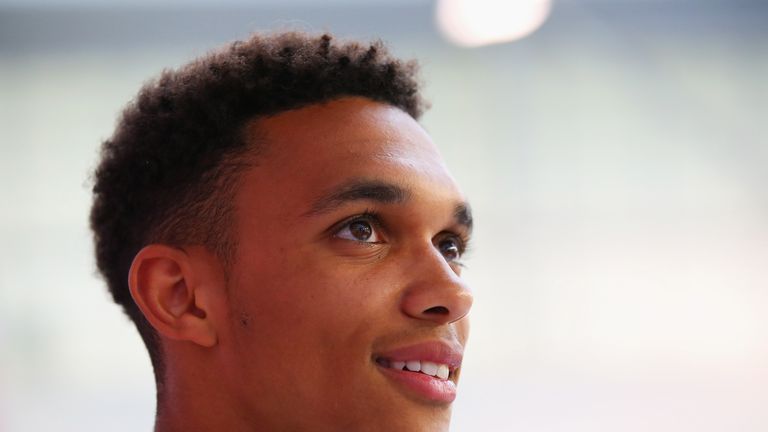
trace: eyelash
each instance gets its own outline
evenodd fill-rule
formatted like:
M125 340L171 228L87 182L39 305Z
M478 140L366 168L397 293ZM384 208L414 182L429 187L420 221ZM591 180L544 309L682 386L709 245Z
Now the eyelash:
M338 237L340 232L355 222L362 221L369 223L375 231L386 231L382 222L379 214L373 210L367 209L361 213L346 219L338 223L332 227L331 231L334 236ZM465 264L462 262L469 250L469 237L463 233L456 233L448 231L444 231L438 234L438 239L436 242L435 247L439 248L440 242L448 238L455 239L457 245L459 258L452 260L445 260L450 264L454 264L465 268ZM357 241L362 245L374 246L383 242L373 242Z
M467 235L450 232L443 232L439 234L439 240L437 241L435 246L439 248L440 242L448 238L454 239L458 244L458 258L454 260L447 260L450 264L454 264L460 267L467 267L463 262L469 251L469 243L470 241Z
M366 209L364 212L346 219L334 225L331 229L333 236L337 237L342 230L348 227L355 222L362 221L369 223L375 231L385 231L380 220L379 214L372 210ZM378 244L382 242L370 242L358 241L360 244L373 245Z

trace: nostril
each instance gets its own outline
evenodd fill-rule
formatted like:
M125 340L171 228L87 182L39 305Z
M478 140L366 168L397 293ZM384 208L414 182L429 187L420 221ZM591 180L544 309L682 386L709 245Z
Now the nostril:
M424 311L425 314L444 315L448 315L449 311L446 307L442 306L436 306L428 309Z

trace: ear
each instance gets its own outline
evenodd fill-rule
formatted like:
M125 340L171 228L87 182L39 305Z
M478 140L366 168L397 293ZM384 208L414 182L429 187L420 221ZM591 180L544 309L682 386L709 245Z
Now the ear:
M129 272L129 286L132 297L146 318L159 334L170 339L191 342L204 347L211 347L217 344L216 327L208 312L214 306L205 302L211 298L211 287L207 286L208 278L202 276L206 270L197 266L195 260L184 250L160 244L152 244L145 247L135 256Z

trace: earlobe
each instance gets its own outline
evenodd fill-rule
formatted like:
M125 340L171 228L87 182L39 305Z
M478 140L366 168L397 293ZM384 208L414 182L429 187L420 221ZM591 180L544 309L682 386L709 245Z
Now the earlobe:
M136 255L129 271L129 286L132 297L146 318L159 334L170 339L192 342L200 346L209 347L216 345L217 339L216 329L201 299L206 297L202 292L199 275L188 254L183 250L159 244L153 244L145 247Z

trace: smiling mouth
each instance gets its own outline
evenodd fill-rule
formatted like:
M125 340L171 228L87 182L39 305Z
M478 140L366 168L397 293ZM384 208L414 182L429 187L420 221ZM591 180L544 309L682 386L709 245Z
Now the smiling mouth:
M455 374L455 369L447 365L423 360L394 361L381 357L375 359L375 362L382 367L395 370L422 374L445 381L451 379Z
M407 396L423 402L445 406L453 402L456 397L458 376L462 362L462 354L463 348L457 341L436 339L433 340L376 353L371 359L381 373L400 391Z

